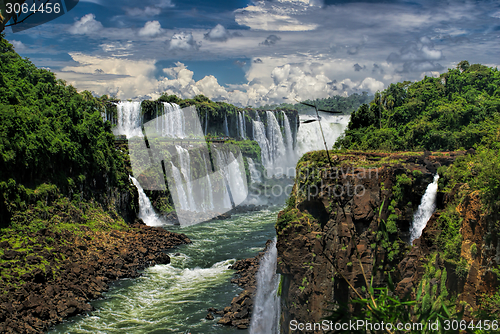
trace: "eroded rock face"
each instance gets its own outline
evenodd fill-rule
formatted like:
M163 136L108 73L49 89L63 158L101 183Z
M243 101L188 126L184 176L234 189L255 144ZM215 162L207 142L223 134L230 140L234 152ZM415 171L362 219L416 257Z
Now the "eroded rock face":
M393 274L395 282L407 282L397 287L402 293L409 292L415 281L422 273L420 258L424 255L420 247L415 247L409 255L409 231L413 216L427 187L439 165L450 164L454 159L454 155L435 157L431 155L395 155L390 157L386 154L353 154L333 157L336 169L320 176L311 174L307 177L297 178L290 206L279 214L277 226L278 272L283 275L281 333L291 333L289 326L291 319L302 323L319 322L329 314L330 302L346 303L355 296L347 281L360 290L371 278L374 267L378 268L373 281L374 287L384 285L385 279L383 272L398 268ZM385 222L388 231L385 247L380 246L380 232L381 221ZM383 158L390 161L370 168ZM442 205L443 195L438 193L438 205ZM424 234L432 232L429 228Z
M11 250L4 253L2 260L15 258L20 261L39 264L42 260L47 262L43 267L24 274L18 278L18 287L1 287L0 291L7 292L0 295L0 333L42 333L51 326L70 316L91 311L92 307L88 301L101 297L111 281L122 278L131 278L140 276L139 271L151 265L169 263L170 259L164 251L181 244L190 243L189 239L183 234L172 233L160 228L146 226L141 222L137 222L129 229L125 231L94 232L86 229L79 235L68 233L55 233L44 229L30 236L34 239L51 238L55 240L53 250L40 249L37 256L26 256L22 252ZM2 273L15 275L15 272L7 272ZM3 244L4 248L11 246Z

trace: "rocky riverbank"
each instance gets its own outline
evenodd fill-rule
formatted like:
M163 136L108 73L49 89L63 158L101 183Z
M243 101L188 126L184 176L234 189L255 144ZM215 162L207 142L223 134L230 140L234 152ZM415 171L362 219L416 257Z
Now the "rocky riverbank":
M170 258L164 251L179 245L191 242L187 236L167 231L161 228L149 227L138 221L129 228L121 230L95 231L84 226L80 226L80 231L73 233L66 231L59 233L44 229L29 235L22 244L11 244L5 241L1 243L0 247L3 251L0 261L3 279L0 283L0 326L0 333L42 333L52 326L71 316L92 311L91 300L100 298L110 282L117 279L139 277L142 269L152 265L170 263Z
M230 281L235 284L244 289L238 296L234 297L230 305L221 310L214 308L208 309L208 313L206 319L210 320L214 320L215 316L219 316L217 323L226 326L233 326L239 329L247 329L249 326L253 309L255 293L256 293L256 275L259 268L259 264L261 259L265 254L272 240L268 240L266 243L265 249L253 258L239 260L229 268L236 270L235 277Z

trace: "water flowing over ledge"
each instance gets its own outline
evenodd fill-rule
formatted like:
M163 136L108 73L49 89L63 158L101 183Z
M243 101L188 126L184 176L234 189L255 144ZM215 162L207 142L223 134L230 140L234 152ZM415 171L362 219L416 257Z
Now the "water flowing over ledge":
M432 183L428 185L428 186L422 198L421 203L413 217L413 221L410 233L410 243L413 243L413 241L421 236L422 232L433 213L436 207L436 197L438 186L439 175L436 174Z

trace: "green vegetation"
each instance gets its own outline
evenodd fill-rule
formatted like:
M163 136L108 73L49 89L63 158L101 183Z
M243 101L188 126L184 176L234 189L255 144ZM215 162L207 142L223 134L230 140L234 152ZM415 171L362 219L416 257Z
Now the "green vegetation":
M50 197L59 192L71 198L72 194L82 193L86 199L90 199L92 191L113 187L127 188L128 183L123 154L114 148L114 139L109 122L103 122L101 114L107 100L107 96L97 99L89 92L77 93L75 88L55 78L54 74L46 70L37 68L27 59L21 58L0 34L0 124L0 226L7 226L15 210L23 210L27 205L34 204L43 193ZM36 197L36 192L42 193Z
M408 81L391 85L384 91L376 94L372 102L363 105L353 114L344 137L336 143L338 148L365 150L388 150L392 151L413 150L456 150L460 148L470 148L481 142L483 137L497 134L497 130L500 123L498 115L500 108L500 71L477 64L471 65L466 61L462 61L455 69L451 69L437 78L427 77L421 81L412 83Z

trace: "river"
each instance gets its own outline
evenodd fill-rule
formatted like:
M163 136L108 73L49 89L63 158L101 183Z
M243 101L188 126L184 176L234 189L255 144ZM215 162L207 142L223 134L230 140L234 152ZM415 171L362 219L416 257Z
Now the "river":
M140 278L120 280L111 284L110 290L104 294L104 299L91 302L96 310L89 315L74 317L52 329L49 333L53 334L60 333L126 334L141 333L153 334L178 333L247 333L247 331L224 327L216 324L218 317L211 321L205 319L209 306L221 309L229 305L231 301L241 290L238 286L229 282L235 272L227 268L237 260L253 257L264 248L266 241L275 237L274 226L279 208L233 215L229 220L216 220L182 228L175 226L165 226L170 231L184 233L192 240L192 244L181 246L169 252L171 263L167 265L157 265L146 269Z

